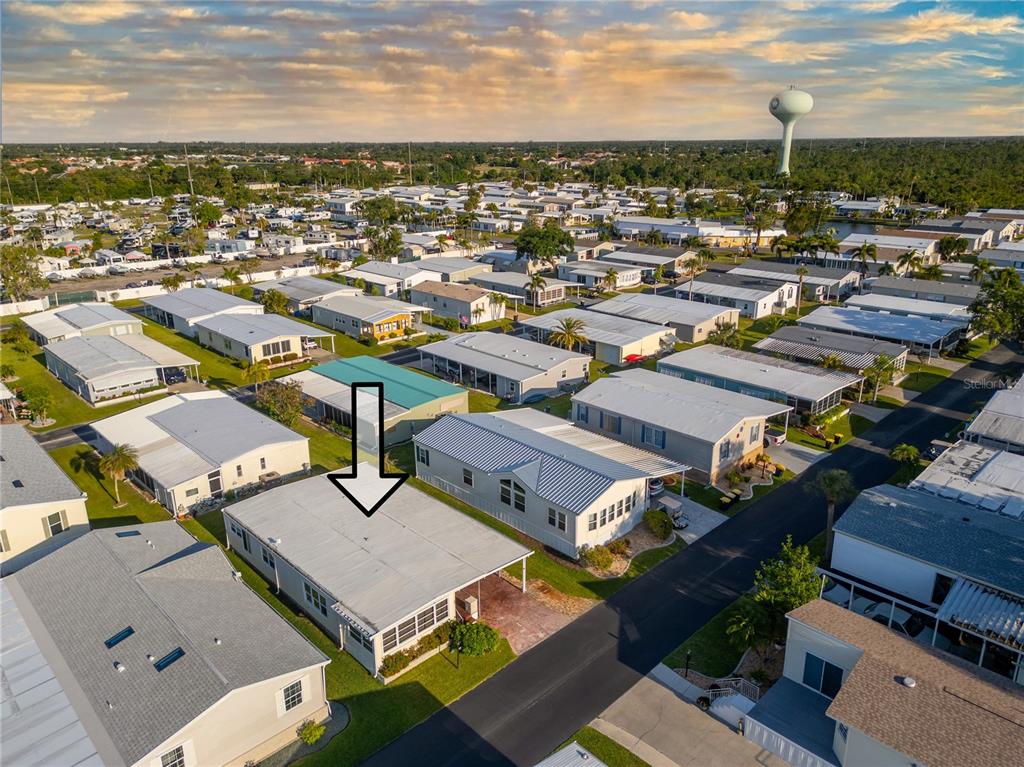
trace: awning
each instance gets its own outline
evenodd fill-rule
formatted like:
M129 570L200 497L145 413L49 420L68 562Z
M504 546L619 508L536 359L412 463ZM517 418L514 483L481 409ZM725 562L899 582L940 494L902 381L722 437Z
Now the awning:
M1024 649L1024 602L1004 593L959 577L954 583L936 616L940 620L975 632L985 637L1017 649Z

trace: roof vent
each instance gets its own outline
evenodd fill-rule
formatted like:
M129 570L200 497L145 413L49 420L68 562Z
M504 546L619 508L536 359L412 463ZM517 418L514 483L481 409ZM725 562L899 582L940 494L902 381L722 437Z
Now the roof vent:
M962 521L965 522L969 522L971 521L969 517L962 517Z
M215 645L221 645L222 643L221 639L219 637L215 637L214 640Z
M241 572L237 570L233 570L232 573L233 578L237 580L240 580L242 576Z
M280 544L282 539L274 537L269 537L268 536L267 541L270 545L276 546Z
M24 488L24 485L21 479L16 479L12 481L12 485L16 488Z
M900 683L905 687L911 689L915 688L917 683L913 677L908 676L900 677Z
M152 654L148 654L146 655L147 661L152 662L156 659L155 658Z
M115 661L113 666L117 672L122 673L126 670L126 666L120 662Z

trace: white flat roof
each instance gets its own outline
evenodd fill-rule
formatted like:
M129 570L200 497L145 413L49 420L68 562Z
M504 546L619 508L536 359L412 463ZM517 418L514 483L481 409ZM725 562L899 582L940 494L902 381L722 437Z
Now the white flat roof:
M855 295L846 299L843 305L874 311L888 311L933 319L957 321L967 324L973 315L966 306L944 302L895 296L877 293L868 293L861 295Z
M82 336L70 338L47 345L46 353L51 354L75 370L78 375L86 381L115 373L151 368L184 367L200 364L197 361L142 334L130 334L121 336Z
M572 359L589 360L590 356L543 344L524 338L487 332L462 333L420 347L421 353L428 353L512 379L522 381L542 374Z
M672 331L664 326L586 310L573 308L560 310L521 320L522 324L547 330L555 330L562 319L571 318L581 320L584 326L582 331L589 341L608 344L614 346L625 346L655 336L662 336Z
M589 310L601 313L663 325L671 324L692 327L738 311L738 309L666 296L641 293L624 293L610 299L588 306Z
M171 293L141 298L142 302L173 315L188 319L203 317L242 308L262 313L263 309L261 305L213 288L186 288Z
M82 331L109 324L126 323L141 325L141 320L109 304L103 303L83 303L61 306L53 309L24 316L22 320L27 326L45 338L80 335Z
M803 326L843 332L910 343L933 344L964 328L963 322L940 321L922 317L908 316L842 307L824 306L817 308L809 314L797 320L798 324Z
M369 519L323 475L272 489L225 508L225 515L234 518L262 540L277 539L274 550L337 600L342 614L353 617L373 634L383 630L450 593L532 554L531 550L405 483ZM359 475L371 477L378 469L361 463Z

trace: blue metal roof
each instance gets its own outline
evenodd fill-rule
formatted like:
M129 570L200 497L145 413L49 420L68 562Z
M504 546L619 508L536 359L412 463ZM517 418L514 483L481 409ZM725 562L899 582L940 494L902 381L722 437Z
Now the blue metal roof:
M370 356L360 356L331 361L312 368L316 373L348 385L364 382L383 382L385 399L407 409L411 409L437 399L463 393L466 389L444 382Z

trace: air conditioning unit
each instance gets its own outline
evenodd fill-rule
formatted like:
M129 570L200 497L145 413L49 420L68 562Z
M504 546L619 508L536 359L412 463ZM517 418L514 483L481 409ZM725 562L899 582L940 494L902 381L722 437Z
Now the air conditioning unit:
M479 612L478 601L475 596L467 596L463 598L456 598L457 606L460 612L467 617L475 620L479 618Z

